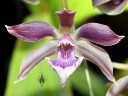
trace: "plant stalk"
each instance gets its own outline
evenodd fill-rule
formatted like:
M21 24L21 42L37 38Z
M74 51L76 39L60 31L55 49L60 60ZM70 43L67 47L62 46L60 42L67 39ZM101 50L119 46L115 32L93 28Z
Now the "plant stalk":
M92 86L90 76L87 64L86 63L85 69L85 73L87 80L88 85L90 94L90 96L94 96L93 89L92 91Z
M128 70L128 64L121 63L115 62L111 62L113 63L113 67L116 69L124 70Z
M63 9L68 9L67 2L67 0L62 0L62 3Z

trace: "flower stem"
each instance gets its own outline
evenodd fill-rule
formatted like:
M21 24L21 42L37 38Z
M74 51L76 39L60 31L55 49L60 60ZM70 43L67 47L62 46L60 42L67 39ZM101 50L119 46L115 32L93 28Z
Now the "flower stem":
M93 92L92 87L90 76L87 64L84 65L86 65L85 70L85 74L87 78L88 87L89 87L90 96L94 96Z
M62 0L62 3L63 9L68 9L67 2L67 0Z
M128 70L128 64L121 63L113 62L111 63L113 63L113 67L116 69L127 70Z

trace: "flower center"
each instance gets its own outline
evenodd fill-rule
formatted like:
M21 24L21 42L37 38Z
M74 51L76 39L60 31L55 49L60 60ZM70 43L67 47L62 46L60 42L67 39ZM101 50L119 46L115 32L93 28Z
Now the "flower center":
M74 54L74 48L73 42L69 35L65 34L65 36L64 34L60 40L58 47L58 51L60 55L61 55L63 59L67 59L73 54ZM72 53L72 52L73 52L73 53Z
M65 42L61 42L60 47L65 51L67 51L72 47L69 42L63 43Z

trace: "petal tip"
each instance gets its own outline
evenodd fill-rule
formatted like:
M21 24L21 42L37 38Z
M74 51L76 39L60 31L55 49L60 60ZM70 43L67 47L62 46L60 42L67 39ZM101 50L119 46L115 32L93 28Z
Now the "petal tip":
M117 82L118 81L114 81L114 84L117 86L119 86Z
M120 39L122 39L126 36L121 35L123 36L119 36Z
M10 34L15 33L13 29L12 30L11 26L5 25L5 27Z
M5 26L7 30L9 26L7 25L5 25Z
M21 78L23 77L19 77L12 83L15 84L19 82L24 79L25 79L25 77Z
M66 83L67 82L62 82L61 80L61 84L62 88L64 88Z
M121 35L123 36L117 36L117 41L111 45L114 45L120 42L125 36Z
M111 81L116 85L118 86L117 82L113 76L113 79L109 80Z
M19 81L17 80L12 83L15 84Z
M79 58L79 62L82 62L84 58L84 56L82 56Z
M11 28L7 25L5 25L5 27L7 30L8 32L10 29Z

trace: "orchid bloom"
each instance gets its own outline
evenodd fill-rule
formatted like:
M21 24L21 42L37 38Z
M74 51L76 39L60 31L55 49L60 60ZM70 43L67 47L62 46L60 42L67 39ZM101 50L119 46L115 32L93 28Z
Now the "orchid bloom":
M126 76L125 76L117 81L117 84L119 85L113 84L111 84L113 85L109 88L107 93L106 96L117 96L121 93L122 93L123 91L125 95L122 96L128 96L128 75ZM125 94L124 90L125 91L127 92Z
M93 2L93 6L96 7L101 11L109 15L116 15L121 13L122 11L123 13L123 9L124 10L126 5L127 5L128 0L92 0Z
M106 76L107 78L113 82L116 82L113 75L113 69L111 61L108 54L107 54L105 50L91 43L91 42L102 45L106 46L110 46L115 44L119 42L124 36L119 36L114 33L108 26L101 24L95 23L91 23L85 24L76 30L75 31L74 22L74 17L76 12L74 11L63 9L65 10L59 11L57 12L60 22L59 30L50 25L44 22L38 21L11 26L6 26L8 32L18 38L29 42L33 42L38 41L44 37L49 36L55 37L54 38L54 39L48 42L41 47L30 53L24 60L21 67L21 72L17 79L17 81L22 80L27 75L30 70L42 60L46 57L46 59L50 65L59 76L61 81L62 86L64 86L66 82L69 77L76 69L81 63L84 57L85 58L86 58L98 66L101 70ZM57 59L53 59L47 57L51 55L52 55L57 53L58 55Z

